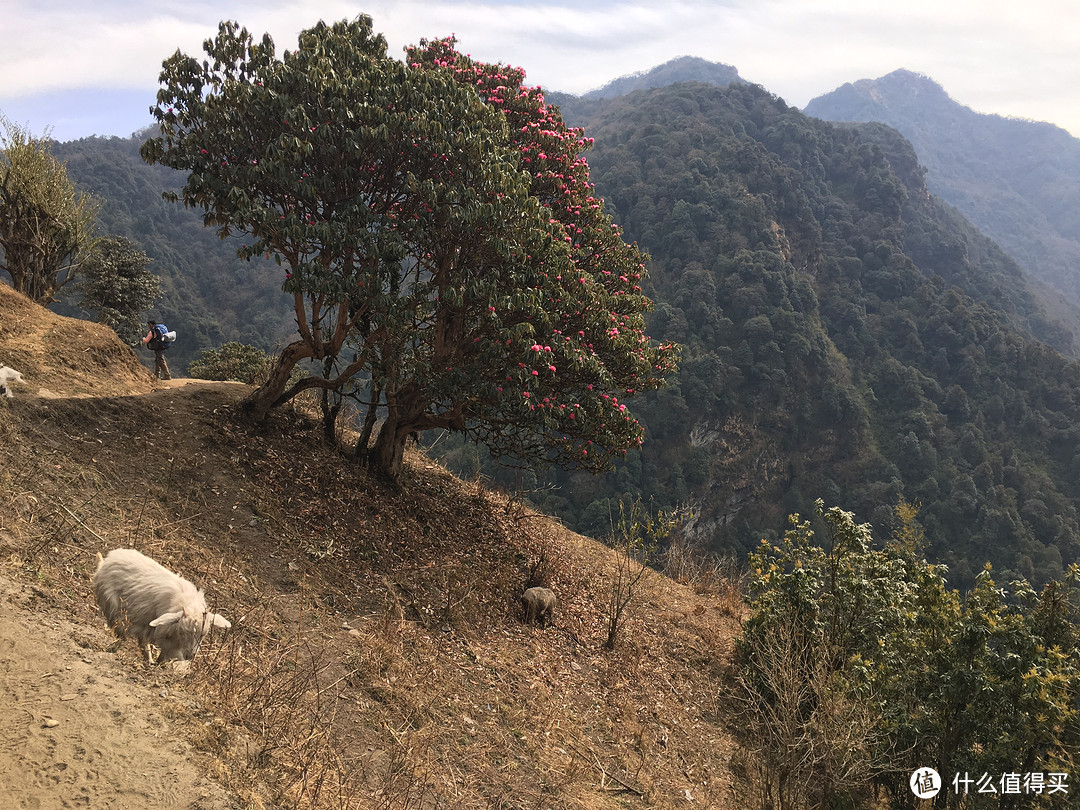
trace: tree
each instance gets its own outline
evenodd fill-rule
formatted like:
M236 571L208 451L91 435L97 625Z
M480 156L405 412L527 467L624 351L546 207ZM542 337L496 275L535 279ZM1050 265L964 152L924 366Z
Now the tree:
M236 381L255 385L268 374L273 366L274 358L256 347L236 342L227 342L217 348L203 350L188 366L188 375L193 378L220 381Z
M762 792L781 808L833 806L839 798L857 793L869 785L874 768L890 765L888 745L882 745L881 690L871 679L867 658L878 637L895 626L905 605L903 571L898 559L871 551L871 526L855 524L852 514L836 508L826 511L818 500L816 516L825 522L829 542L826 547L814 545L812 524L792 514L791 527L777 545L765 542L749 557L751 609L738 650L741 667L739 697L746 708L752 745L760 763Z
M24 129L1 118L5 129L0 156L0 246L3 252L3 263L0 267L9 274L14 289L42 305L56 302L55 292L74 280L81 265L88 256L96 241L92 234L99 206L98 202L88 195L77 193L67 175L65 167L50 154L48 138L34 138Z
M144 323L140 314L152 306L161 293L160 282L148 269L149 259L134 243L124 237L110 236L98 241L83 265L82 277L75 283L75 289L82 295L79 306L95 315L95 320L111 327L125 343L136 345L143 332Z
M676 367L679 348L671 344L653 345L645 331L644 315L653 304L642 292L647 258L636 245L623 242L621 230L605 212L603 200L595 197L584 152L593 144L580 129L567 127L556 107L547 105L540 87L524 87L525 74L522 68L476 62L457 52L453 36L407 49L407 62L415 69L448 74L463 86L476 89L487 104L501 112L506 121L510 146L528 177L530 194L547 206L556 235L569 246L572 274L546 275L545 305L555 319L534 350L553 355L563 370L548 395L533 404L554 414L561 430L574 428L565 418L572 391L600 391L599 398L608 401L611 417L631 421L619 399L657 388ZM587 454L588 446L574 449Z
M318 26L301 33L298 49L277 59L268 35L259 44L234 23L222 23L203 63L178 53L165 62L155 115L163 133L142 146L144 159L191 171L181 196L225 236L237 230L253 237L237 252L244 258L270 253L286 266L285 291L293 295L300 338L283 351L269 380L246 401L256 418L306 388L338 389L363 370L370 375L369 407L384 417L373 448L359 447L373 468L394 477L400 469L405 439L416 431L443 427L470 433L498 453L600 470L614 456L640 443L642 432L619 398L659 386L674 362L674 348L652 346L643 333L644 297L628 295L644 273L639 263L618 289L602 275L602 254L587 268L574 260L580 244L533 189L525 158L510 137L505 116L447 70L406 65L387 57L385 39L372 33L370 17ZM318 360L323 369L335 369L342 358L340 373L308 376L286 390L288 372L301 360Z
M1038 594L1024 581L1015 582L1011 601L985 570L967 595L946 589L945 568L927 563L920 553L923 538L910 505L899 506L893 543L874 550L870 525L855 523L851 513L817 504L816 519L825 524L826 544L817 546L811 523L792 516L792 526L777 545L764 542L751 557L750 614L739 647L741 697L746 708L752 743L761 764L763 791L781 807L833 806L852 801L875 782L890 795L890 807L913 808L918 804L907 783L914 770L931 762L946 778L1016 773L1068 773L1075 766L1080 668L1077 627L1080 569L1073 565L1066 577ZM1002 807L1068 806L1068 796L1009 795ZM949 784L934 801L937 807L968 806L968 797Z

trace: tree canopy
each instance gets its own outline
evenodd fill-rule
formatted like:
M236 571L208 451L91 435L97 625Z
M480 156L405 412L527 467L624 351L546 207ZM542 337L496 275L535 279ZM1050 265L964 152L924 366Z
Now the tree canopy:
M160 294L160 281L148 269L149 259L144 252L127 238L113 236L100 239L84 263L82 276L74 287L81 295L80 306L95 315L96 320L113 328L124 342L133 345L137 344L144 330L143 312L151 307Z
M792 515L789 529L777 543L762 542L750 559L749 615L738 650L742 700L753 746L762 768L762 791L779 807L855 806L872 784L888 794L890 807L911 808L922 805L909 788L911 773L932 762L947 781L934 807L966 807L975 792L1000 794L1002 807L1072 807L1069 789L1050 789L1049 781L1075 772L1080 664L1076 619L1080 603L1080 568L1075 566L1037 593L1023 578L1012 583L1009 593L995 585L988 565L966 596L947 588L944 567L930 564L922 557L922 533L910 504L898 507L897 531L889 544L874 548L869 524L856 524L851 513L835 508L825 510L819 500L813 521ZM1031 789L1032 774L1048 780L1045 787ZM978 779L992 787L979 791Z
M269 35L257 42L234 22L222 22L217 37L204 43L205 61L178 53L164 62L155 114L162 130L141 148L145 160L190 171L180 196L224 236L236 231L251 237L238 252L245 258L269 254L285 265L284 290L293 296L299 335L282 353L269 380L246 403L257 417L306 388L336 389L363 372L369 384L368 405L385 417L368 459L376 469L396 476L408 434L438 426L471 433L500 454L596 469L643 439L622 399L659 386L675 361L673 346L654 346L644 333L643 256L623 242L597 202L553 171L586 143L551 150L554 159L547 175L530 164L547 159L541 145L561 124L536 94L520 90L521 74L501 88L528 101L535 126L525 132L533 146L512 135L514 122L494 96L460 80L445 59L404 64L387 56L385 39L373 32L370 17L317 26L301 33L298 48L277 58ZM310 375L285 390L292 367L304 360L321 360L324 375ZM587 182L587 166L574 155L573 178ZM568 202L585 206L576 222L563 210Z
M99 203L88 195L78 193L69 179L64 165L50 154L48 137L35 137L20 127L0 118L6 130L0 150L0 245L3 261L0 267L9 274L14 289L44 306L57 300L54 296L57 291L74 280L81 264L88 256L95 243L93 232Z

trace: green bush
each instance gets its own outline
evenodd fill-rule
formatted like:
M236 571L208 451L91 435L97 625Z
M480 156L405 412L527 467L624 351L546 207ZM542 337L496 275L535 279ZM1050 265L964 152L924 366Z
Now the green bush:
M235 381L253 384L266 377L273 363L273 357L256 347L236 342L228 342L218 348L201 351L188 367L189 376L201 379L220 381Z

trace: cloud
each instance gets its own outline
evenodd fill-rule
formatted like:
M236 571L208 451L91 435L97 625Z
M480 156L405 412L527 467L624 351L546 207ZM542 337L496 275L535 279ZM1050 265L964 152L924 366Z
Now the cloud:
M930 76L958 101L980 111L1052 121L1080 134L1080 4L1033 0L1022 4L982 0L915 0L894 4L867 3L861 0L673 0L661 5L637 0L516 2L509 0L373 0L361 6L344 0L239 0L129 3L125 0L67 1L9 0L5 5L5 54L0 63L0 110L31 101L35 96L75 89L155 93L162 60L178 49L199 55L203 40L215 34L221 18L234 18L258 36L268 30L281 50L295 45L298 32L320 20L352 19L363 9L387 38L392 56L422 39L456 34L462 50L483 61L506 62L526 68L529 83L580 94L627 73L645 70L684 54L733 65L743 75L798 107L846 82L878 77L902 67Z

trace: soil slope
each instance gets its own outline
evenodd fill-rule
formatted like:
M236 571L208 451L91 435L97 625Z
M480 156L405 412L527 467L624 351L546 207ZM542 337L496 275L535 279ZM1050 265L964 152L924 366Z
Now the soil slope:
M0 284L0 361L24 373L13 400L0 400L0 601L0 806L7 808L514 807L740 807L739 752L724 710L724 682L740 609L737 596L724 582L699 578L692 588L653 573L637 589L614 652L603 649L611 584L621 559L605 547L529 510L518 499L455 478L422 455L412 453L396 487L371 479L344 454L317 441L322 428L298 407L256 427L237 420L234 409L246 386L181 380L159 384L109 329L47 313ZM233 621L232 631L208 639L190 667L150 667L131 643L115 646L88 588L97 553L114 547L135 547L204 587L210 605ZM553 628L524 625L517 602L524 586L537 580L552 586L561 600Z

